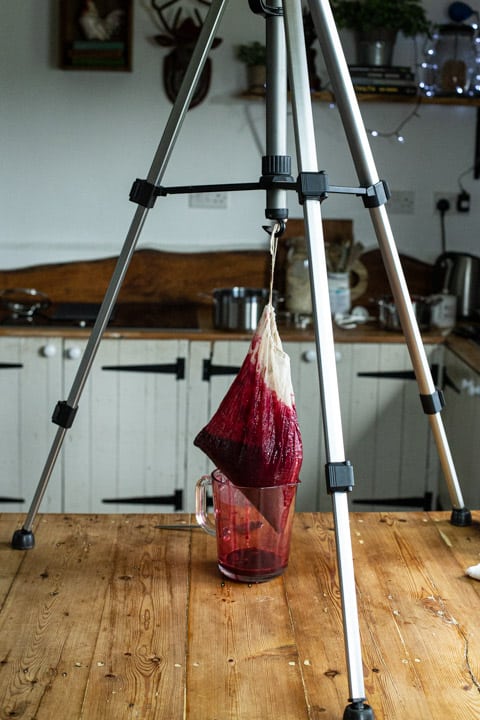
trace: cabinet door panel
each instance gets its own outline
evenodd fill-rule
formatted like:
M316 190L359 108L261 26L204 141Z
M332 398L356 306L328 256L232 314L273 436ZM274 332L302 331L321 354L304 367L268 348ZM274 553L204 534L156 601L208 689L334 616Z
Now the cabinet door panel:
M60 339L5 337L0 339L0 394L2 398L2 430L0 434L0 455L2 459L0 481L0 511L24 511L28 509L44 467L56 430L51 421L52 412L61 394L61 344ZM59 463L54 469L41 505L41 512L61 512L61 468ZM24 502L9 502L13 498Z
M407 348L402 344L336 344L336 364L346 459L354 465L355 487L349 499L354 510L378 510L391 505L381 505L378 500L387 499L397 507L408 508L412 497L416 503L423 503L425 493L436 493L438 464L427 418L422 410ZM292 376L300 425L304 444L304 461L301 474L302 486L299 492L299 509L330 509L324 478L325 450L324 445L318 373L313 344L287 343L286 348L292 359ZM436 358L437 348L427 347L427 354L433 362Z
M442 414L446 432L460 486L466 507L473 509L480 507L480 484L478 480L478 470L480 462L480 375L467 366L464 362L448 350L446 351L445 370L457 390L447 386L445 390L445 398L446 404ZM442 474L439 474L439 484L441 506L448 511L452 505Z
M187 361L188 341L165 341L117 340L105 339L100 347L81 399L74 425L69 432L65 457L65 500L67 510L83 512L163 512L175 509L175 490L184 492L185 476L186 377L176 379L177 359ZM79 360L65 360L65 375L67 387L73 379ZM86 345L75 343L83 351ZM120 502L132 498L132 502ZM66 355L71 354L66 346Z
M193 445L194 439L198 433L208 422L219 406L245 358L251 343L240 341L221 341L210 343L194 341L190 346L189 371L187 450L187 510L193 511L195 506L195 483L201 475L210 473L214 469L214 465L202 451Z
M303 461L300 476L301 482L297 491L296 510L301 511L327 511L331 510L331 504L327 496L325 487L324 456L324 443L321 419L319 383L314 343L292 343L288 342L283 345L285 350L290 356L292 381L295 397L296 409L302 437L303 451Z
M418 386L413 376L411 362L405 344L392 344L364 346L355 344L352 357L349 392L350 401L349 416L345 438L347 456L354 464L356 485L352 500L355 509L369 509L421 507L426 493L436 491L436 472L430 475L428 465L432 461L432 441L428 420L420 405ZM433 359L434 348L427 348L427 354ZM381 504L381 499L386 499L389 503ZM411 373L412 379L404 379ZM371 500L371 504L365 504L365 500Z
M210 392L210 382L203 379L203 372L204 362L210 360L211 350L211 342L195 341L190 343L189 359L187 371L187 419L186 442L186 485L185 510L191 512L195 511L195 484L200 477L209 472L210 462L204 453L193 444L195 437L208 421L210 408L209 396Z

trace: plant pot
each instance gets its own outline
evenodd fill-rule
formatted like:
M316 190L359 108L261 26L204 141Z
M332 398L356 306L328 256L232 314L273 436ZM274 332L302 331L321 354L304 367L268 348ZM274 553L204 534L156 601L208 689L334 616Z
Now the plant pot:
M247 66L247 76L248 92L252 94L257 94L262 95L265 93L266 81L266 65L255 65L253 66Z
M393 52L397 34L396 30L379 28L366 31L356 32L357 64L368 66L391 66L393 57Z

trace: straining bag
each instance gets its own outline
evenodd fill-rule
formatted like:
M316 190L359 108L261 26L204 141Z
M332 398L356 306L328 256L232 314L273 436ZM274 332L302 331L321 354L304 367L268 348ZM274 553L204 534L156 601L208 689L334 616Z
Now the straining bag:
M285 519L294 500L303 456L302 442L295 405L291 376L289 356L284 352L278 330L272 301L274 268L277 244L275 225L270 239L272 260L269 303L265 307L252 340L249 350L239 372L216 412L209 422L197 436L194 442L234 484L239 486L251 504L256 507L277 532L283 532ZM283 485L283 506L277 503L268 508L261 500L262 494L260 488Z
M246 357L239 372L216 412L209 422L197 436L194 442L234 484L246 487L263 487L298 482L303 455L300 431L295 406L291 378L289 357L283 350L276 323L274 307L269 302L264 309Z

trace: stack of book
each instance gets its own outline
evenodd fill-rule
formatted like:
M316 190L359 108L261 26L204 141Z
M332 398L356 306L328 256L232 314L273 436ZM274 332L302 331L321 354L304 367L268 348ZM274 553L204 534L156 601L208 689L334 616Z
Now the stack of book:
M72 65L78 67L93 67L97 66L114 67L121 67L126 64L125 57L125 42L119 41L96 41L87 40L83 41L74 41L71 46L68 52L69 60Z
M391 95L402 95L413 96L417 94L418 88L416 83L414 74L409 67L399 66L368 66L350 65L349 69L354 88L357 93Z

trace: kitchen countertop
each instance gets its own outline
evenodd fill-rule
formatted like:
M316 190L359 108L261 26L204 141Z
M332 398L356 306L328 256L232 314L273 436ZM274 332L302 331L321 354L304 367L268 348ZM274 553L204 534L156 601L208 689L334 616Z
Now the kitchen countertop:
M300 513L295 516L289 568L283 576L256 586L223 580L215 565L215 540L199 529L188 529L193 517L186 515L37 515L35 550L12 551L9 540L23 518L13 514L0 514L0 704L2 717L47 720L165 718L172 720L314 720L340 720L349 700L336 563L334 523L331 513ZM421 720L447 718L470 720L480 717L480 636L478 630L480 583L465 576L465 569L480 560L480 512L474 511L472 527L452 527L448 513L351 513L349 517L355 568L366 694L377 720ZM162 529L172 524L185 529Z
M107 327L103 337L133 339L180 339L213 341L224 340L239 340L248 341L252 338L252 333L215 330L212 323L212 312L209 306L187 307L187 321L178 308L171 315L172 319L178 318L183 327L160 327L150 306L146 315L148 319L148 326L142 328L138 323L138 316L142 317L142 304L135 304L115 309L114 322ZM18 324L10 324L0 312L0 336L32 336L49 337L53 335L68 338L89 338L93 326L91 322L82 328L78 322L67 322L58 321L47 323L22 321ZM335 343L404 343L405 339L402 333L381 329L375 320L347 330L334 325ZM480 345L472 340L451 333L434 330L422 333L422 339L425 345L444 343L473 369L480 373ZM287 324L279 317L279 329L282 340L297 342L314 342L313 328L300 329Z

